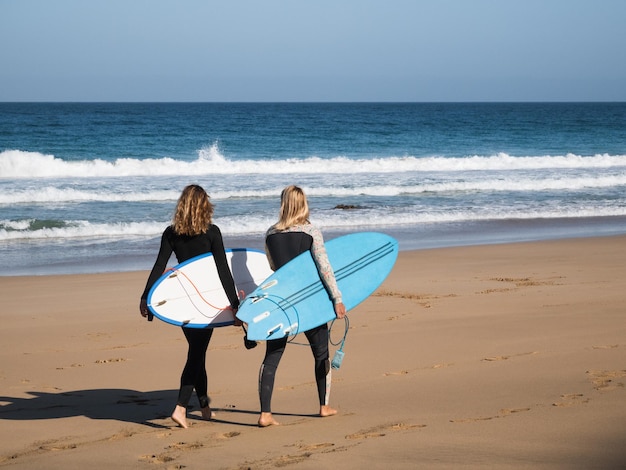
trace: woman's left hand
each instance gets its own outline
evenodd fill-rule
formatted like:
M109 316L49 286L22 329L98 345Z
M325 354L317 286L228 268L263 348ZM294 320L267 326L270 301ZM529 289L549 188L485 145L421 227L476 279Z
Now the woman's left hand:
M140 308L139 306L140 313L143 317L147 317L149 313L149 309L148 308L146 299L141 299L140 304Z

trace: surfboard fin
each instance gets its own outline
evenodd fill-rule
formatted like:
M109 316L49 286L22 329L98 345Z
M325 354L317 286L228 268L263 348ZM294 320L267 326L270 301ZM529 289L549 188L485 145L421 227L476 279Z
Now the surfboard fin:
M272 329L268 330L267 334L267 338L271 336L282 329L283 325L282 323L279 324L274 326Z
M295 332L297 333L298 329L298 323L296 322L292 324L283 331L285 336L289 335Z
M251 303L255 303L268 297L265 295L261 295L263 296L257 296L251 297Z

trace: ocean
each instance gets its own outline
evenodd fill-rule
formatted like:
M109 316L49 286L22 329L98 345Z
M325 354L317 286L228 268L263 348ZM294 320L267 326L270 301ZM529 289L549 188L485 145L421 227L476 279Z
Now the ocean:
M3 276L85 273L151 269L163 230L169 224L181 188L194 182L205 187L216 207L214 221L220 227L227 247L262 248L264 231L277 219L281 189L290 183L302 186L309 198L312 222L321 228L326 239L357 231L381 231L396 237L402 250L626 233L626 103L0 103L0 257Z

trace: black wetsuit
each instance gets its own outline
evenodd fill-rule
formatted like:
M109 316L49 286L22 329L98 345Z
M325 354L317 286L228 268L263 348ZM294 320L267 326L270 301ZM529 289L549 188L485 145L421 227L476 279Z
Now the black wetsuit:
M196 256L212 252L221 282L232 308L237 308L239 304L234 281L228 266L222 237L219 228L215 225L210 225L206 233L194 236L177 235L171 226L166 229L162 236L158 255L141 298L145 300L152 286L165 270L173 251L179 263L186 261ZM206 354L213 330L212 328L183 328L182 329L188 343L188 352L186 364L181 375L178 404L185 407L189 404L194 387L202 409L209 405L207 376L205 364Z

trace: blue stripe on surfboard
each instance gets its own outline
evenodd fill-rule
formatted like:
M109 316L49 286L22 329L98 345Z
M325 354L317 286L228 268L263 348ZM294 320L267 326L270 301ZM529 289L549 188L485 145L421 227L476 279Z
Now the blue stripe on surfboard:
M307 330L334 318L332 303L319 276L310 253L296 258L278 270L245 299L236 316L248 324L248 338L258 340L264 340L282 337ZM336 268L335 277L343 295L343 300L347 309L351 310L372 294L388 275L394 264L398 249L397 241L386 235L374 232L363 232L333 239L326 245L331 266Z
M335 273L335 277L338 282L348 277L390 254L393 253L395 247L393 243L389 242L384 245L375 249L358 259L338 269ZM285 309L282 305L286 304L291 307L315 295L325 289L321 280L317 280L301 289L293 294L285 298L278 297L282 300L276 304L279 309ZM268 298L265 295L250 297Z
M300 316L298 306L301 303L325 290L323 283L319 279L309 284L286 298L281 297L275 294L266 293L251 297L273 303L274 307L267 310L269 316L279 313L284 317L284 323L279 321L266 331L267 338L282 330L283 336L297 334L300 330ZM372 267L371 265L395 252L397 243L389 241L342 267L337 269L335 276L339 282L363 269ZM353 308L365 299L368 295L357 297L356 302L347 308Z

